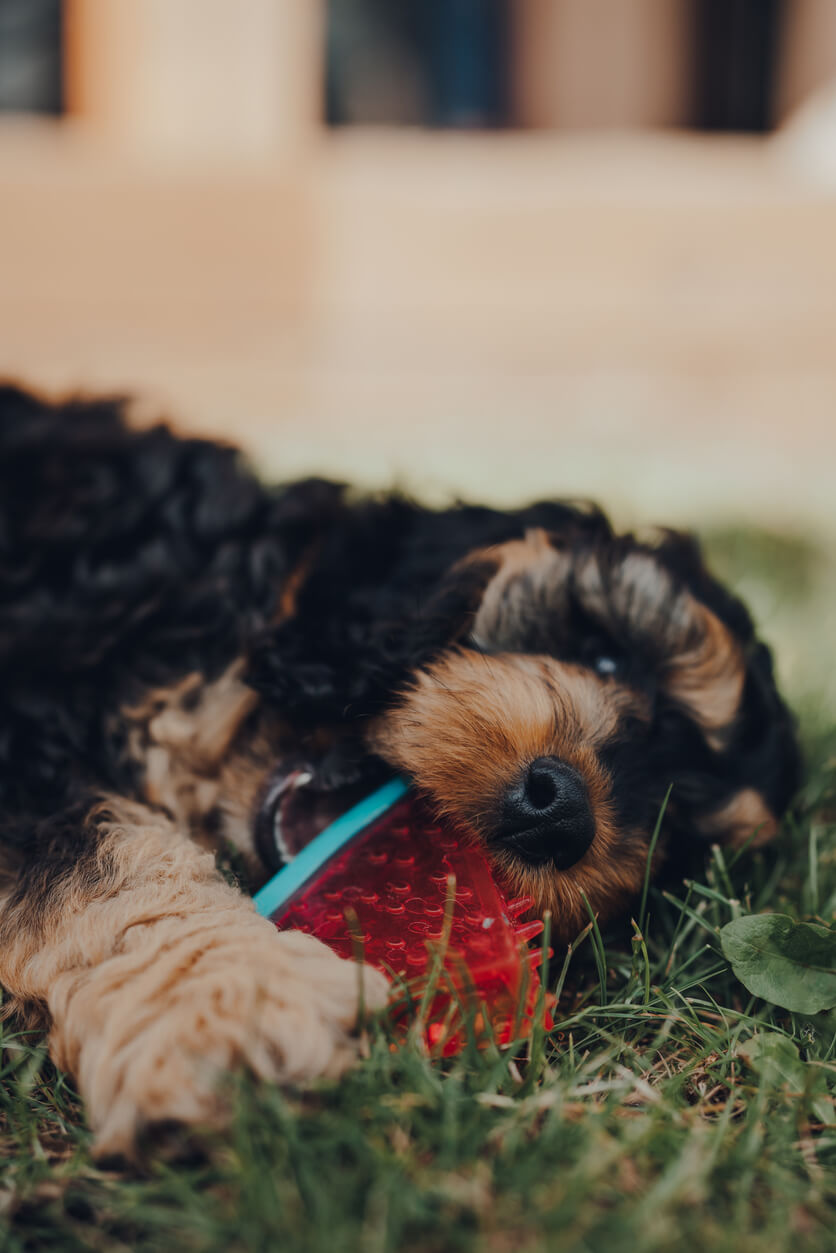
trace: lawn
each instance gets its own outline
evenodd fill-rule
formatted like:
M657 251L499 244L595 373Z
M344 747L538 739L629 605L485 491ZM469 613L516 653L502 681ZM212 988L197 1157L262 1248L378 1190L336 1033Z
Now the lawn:
M836 717L829 647L834 621L833 555L814 544L751 532L719 531L705 537L715 566L745 593L779 655L786 687L799 712L809 772L796 815L773 848L732 856L713 849L691 879L650 889L640 932L587 933L570 958L555 952L548 979L562 982L554 1031L507 1052L471 1048L445 1064L431 1063L414 1044L392 1049L385 1023L371 1029L367 1059L343 1081L300 1096L236 1083L237 1118L206 1157L180 1165L152 1164L144 1175L99 1170L91 1163L82 1111L70 1085L13 1022L3 1028L0 1097L0 1249L329 1250L566 1250L641 1253L659 1250L832 1250L836 1245L836 1125L830 1093L836 1093L836 1010L809 1015L788 1011L746 992L723 953L718 930L738 916L771 911L833 925L836 902Z

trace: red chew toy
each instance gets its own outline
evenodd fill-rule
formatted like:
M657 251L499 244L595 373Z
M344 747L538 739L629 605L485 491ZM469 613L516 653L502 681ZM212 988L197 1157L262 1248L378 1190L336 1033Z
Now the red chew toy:
M409 793L359 833L276 911L272 918L281 929L293 928L314 934L343 957L356 956L361 945L365 961L406 982L413 1004L420 1003L434 954L443 952L443 972L424 1018L429 1045L449 1055L463 1045L465 1037L459 1005L477 1005L473 1021L481 1034L488 1025L497 1043L505 1043L530 1031L541 989L537 969L542 953L528 948L528 942L544 930L541 920L519 924L515 920L533 906L531 898L505 899L480 848L453 827L439 825L418 798ZM401 1008L403 1019L410 997L405 996Z

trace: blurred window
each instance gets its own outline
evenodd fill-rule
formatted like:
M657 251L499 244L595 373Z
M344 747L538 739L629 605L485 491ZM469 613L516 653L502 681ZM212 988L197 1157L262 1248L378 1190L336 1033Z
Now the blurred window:
M329 0L327 11L326 117L329 124L400 124L477 127L501 125L509 120L506 85L509 71L508 5L502 0Z
M769 131L779 119L780 86L790 61L796 99L833 75L836 58L832 21L825 12L836 0L656 0L308 0L324 11L325 119L328 125L398 125L481 128L503 126L547 128L681 126L718 131ZM0 111L59 113L63 111L62 39L75 11L67 0L0 0ZM147 0L87 0L82 9L90 15L79 64L109 70L111 60L136 56L129 34L136 24L111 20L114 14L136 12ZM191 54L188 28L180 21L157 21L169 71ZM168 0L153 12L167 18L182 0ZM218 83L223 84L224 47L218 43ZM113 51L112 42L121 38L125 46ZM236 12L234 0L227 0L233 18ZM222 22L223 6L212 10ZM272 107L268 90L263 108ZM284 72L276 57L276 76Z
M58 113L62 110L61 0L0 0L0 111Z
M781 34L790 0L585 0L329 0L327 7L326 119L330 125L373 124L472 126L676 125L727 131L763 131L772 127Z

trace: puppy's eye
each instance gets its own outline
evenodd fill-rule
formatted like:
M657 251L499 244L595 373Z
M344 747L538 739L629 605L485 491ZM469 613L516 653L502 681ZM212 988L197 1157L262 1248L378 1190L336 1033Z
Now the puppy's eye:
M615 675L619 669L619 663L614 657L606 655L602 655L595 658L593 663L593 667L598 674L603 677L609 677Z

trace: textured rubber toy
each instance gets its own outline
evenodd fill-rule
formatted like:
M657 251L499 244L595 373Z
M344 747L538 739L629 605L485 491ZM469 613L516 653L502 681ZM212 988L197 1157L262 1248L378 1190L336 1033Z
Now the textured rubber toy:
M294 928L316 935L342 957L358 956L389 974L403 993L393 1012L405 1023L411 1018L407 1006L420 1004L431 972L434 977L433 991L423 1006L422 1022L429 1045L445 1054L456 1052L466 1040L465 1022L481 1037L489 1033L500 1044L528 1033L540 1002L540 980L536 968L542 957L541 948L529 949L529 942L543 931L542 921L519 922L534 904L530 898L506 899L478 845L465 832L448 825L440 826L419 798L397 780L371 796L323 832L256 896L256 906L282 929Z

